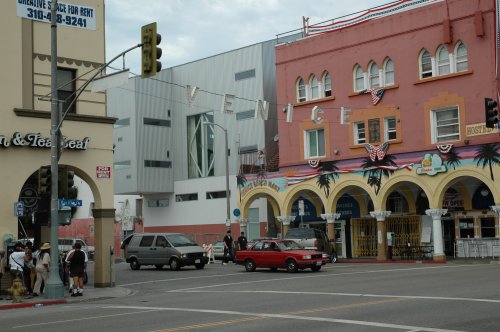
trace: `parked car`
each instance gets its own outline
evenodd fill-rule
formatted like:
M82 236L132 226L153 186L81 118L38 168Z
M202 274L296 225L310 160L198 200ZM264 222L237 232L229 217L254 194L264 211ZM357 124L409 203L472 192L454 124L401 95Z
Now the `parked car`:
M295 242L291 240L258 240L249 250L241 250L236 253L236 263L245 266L246 271L253 272L257 268L269 268L273 271L279 269L285 269L289 272L295 272L300 269L302 270L308 268L315 272L320 270L322 266L327 262L328 254L317 251L304 249Z
M222 260L223 259L224 251L224 242L222 241L217 241L213 243L212 242L212 246L214 255L214 259L218 260Z
M303 227L299 228L292 228L288 230L284 238L295 241L304 248L307 249L317 250L329 254L331 262L336 262L337 258L337 255L335 251L334 245L331 244L326 234L321 230L313 228L308 228Z
M141 265L153 265L158 269L162 269L164 265L169 265L171 270L178 270L182 267L187 266L194 266L198 269L203 269L208 262L208 257L205 250L184 234L180 233L137 233L123 241L122 246L125 250L125 258L127 263L129 263L132 270L138 270Z
M65 253L71 250L76 242L81 244L81 250L84 251L89 259L93 259L95 252L95 248L96 247L87 245L87 244L84 239L78 238L58 238L58 250Z

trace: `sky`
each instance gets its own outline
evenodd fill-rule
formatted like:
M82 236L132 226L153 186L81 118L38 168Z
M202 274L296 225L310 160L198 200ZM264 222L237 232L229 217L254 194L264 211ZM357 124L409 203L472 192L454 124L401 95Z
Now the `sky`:
M302 17L309 17L309 24L315 24L392 2L395 0L138 0L105 0L106 57L108 61L125 50L141 42L140 27L155 21L162 39L160 46L162 53L161 61L163 69L187 63L264 41L274 39L278 35L302 28ZM132 74L140 75L140 48L127 53L125 57L125 64ZM119 59L111 65L121 68L123 62Z

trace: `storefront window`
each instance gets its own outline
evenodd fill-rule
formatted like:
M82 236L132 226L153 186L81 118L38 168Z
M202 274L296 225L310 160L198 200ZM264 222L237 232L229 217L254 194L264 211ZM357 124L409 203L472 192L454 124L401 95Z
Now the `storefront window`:
M474 238L474 221L471 217L467 219L460 219L459 224L460 234L460 238Z
M492 217L489 217L480 219L481 235L482 238L494 238L495 236L495 219Z

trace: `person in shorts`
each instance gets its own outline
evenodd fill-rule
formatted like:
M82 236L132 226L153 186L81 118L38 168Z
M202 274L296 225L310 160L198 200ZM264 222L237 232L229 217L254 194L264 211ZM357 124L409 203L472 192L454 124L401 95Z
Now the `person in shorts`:
M76 242L75 245L75 250L69 254L67 260L70 264L70 276L73 280L73 288L72 297L81 296L83 295L84 280L84 276L86 268L86 257L85 253L81 249L81 243Z

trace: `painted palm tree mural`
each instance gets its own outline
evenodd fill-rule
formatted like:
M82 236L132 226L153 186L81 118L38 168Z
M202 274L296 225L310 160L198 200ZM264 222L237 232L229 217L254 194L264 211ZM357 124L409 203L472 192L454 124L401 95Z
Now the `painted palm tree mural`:
M246 178L244 174L240 174L236 176L237 180L237 185L240 192L240 202L241 200L241 189L245 186L247 182Z
M493 166L494 165L500 166L500 154L498 151L500 148L500 143L492 143L488 144L482 145L477 149L474 157L474 161L477 162L477 166L480 166L481 163L483 168L485 168L487 164L489 167L491 180L494 181Z
M367 182L370 186L374 188L376 196L379 192L381 187L383 177L390 177L394 172L394 170L389 168L397 165L394 160L395 158L390 155L385 155L390 145L386 142L377 147L370 144L365 144L365 148L370 155L364 159L361 166L363 169L363 176L368 178Z
M335 179L337 176L334 172L339 170L337 166L337 161L328 161L320 164L319 170L321 174L319 176L317 180L317 184L319 188L324 190L326 197L328 197L330 192L330 184L331 182L335 183Z
M448 168L453 168L454 171L461 163L459 155L454 151L456 150L450 150L446 155L446 159L445 163Z

